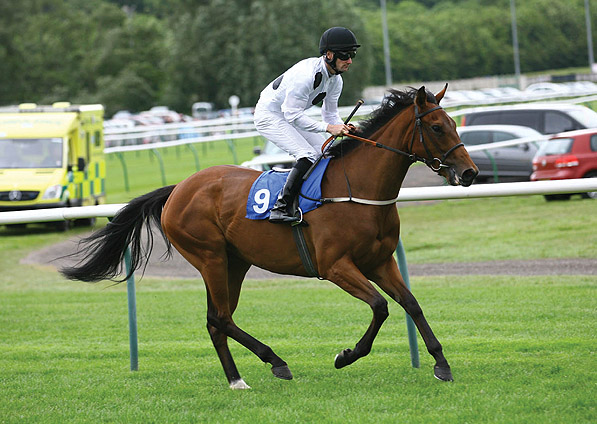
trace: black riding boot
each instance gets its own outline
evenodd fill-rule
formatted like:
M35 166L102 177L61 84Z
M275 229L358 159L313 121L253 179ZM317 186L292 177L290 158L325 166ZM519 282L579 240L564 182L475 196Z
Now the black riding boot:
M284 186L278 197L277 201L271 211L269 219L270 222L279 223L292 223L300 220L300 218L295 216L296 212L294 205L295 198L299 192L303 182L303 177L310 167L311 167L312 163L308 158L301 158L296 163L289 173Z

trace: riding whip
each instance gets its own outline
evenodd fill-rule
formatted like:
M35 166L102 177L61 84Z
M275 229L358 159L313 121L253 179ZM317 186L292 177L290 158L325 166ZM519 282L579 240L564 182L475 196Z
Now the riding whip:
M362 99L358 99L357 103L352 111L349 115L344 122L345 125L349 123L349 122L360 107L364 102ZM322 153L325 153L326 147L327 145L338 137L339 136L335 136L331 135L322 146Z
M327 150L326 147L331 146L332 142L338 137L333 135L332 134L325 142L322 146L322 155L317 158L311 167L307 172L303 178L303 180L307 180L307 179L313 171L324 156ZM349 122L360 107L365 102L361 99L359 99L356 104L354 108L344 122L345 125L349 123Z

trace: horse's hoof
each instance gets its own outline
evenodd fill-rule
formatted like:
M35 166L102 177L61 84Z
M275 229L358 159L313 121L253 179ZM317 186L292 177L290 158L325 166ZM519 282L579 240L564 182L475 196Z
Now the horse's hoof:
M231 382L230 383L230 389L235 390L251 389L251 387L245 383L243 379L241 378L242 379L235 380Z
M272 367L272 369L271 370L275 377L286 380L292 380L293 376L287 365L283 365L281 366Z
M436 365L435 367L434 365L434 377L441 381L453 381L453 377L449 366L441 367Z
M336 355L334 363L335 368L338 369L343 368L353 362L349 361L347 357L352 351L351 349L344 349L341 353Z

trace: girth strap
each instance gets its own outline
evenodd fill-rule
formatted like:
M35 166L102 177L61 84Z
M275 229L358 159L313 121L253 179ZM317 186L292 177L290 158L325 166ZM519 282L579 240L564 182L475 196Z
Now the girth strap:
M293 225L292 230L293 234L300 258L307 272L308 276L312 277L316 277L322 279L319 275L312 261L311 256L306 243L302 229L302 225Z

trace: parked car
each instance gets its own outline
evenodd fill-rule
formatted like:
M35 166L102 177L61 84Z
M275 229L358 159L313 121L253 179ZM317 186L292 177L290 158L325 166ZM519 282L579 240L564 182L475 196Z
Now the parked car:
M566 82L562 84L567 87L569 91L572 95L588 95L597 93L597 86L594 82L588 81L573 81L571 82Z
M208 102L195 102L192 106L192 117L199 120L214 119L219 117L219 114L215 111L213 103Z
M466 104L470 104L470 99L466 96L458 91L446 91L446 92L442 101L442 106L448 106Z
M553 83L549 82L541 82L532 84L526 87L524 91L525 93L535 97L547 96L551 97L556 96L568 96L571 94L568 86L564 84Z
M597 129L593 129L576 131L557 135L542 144L533 160L533 173L531 177L531 181L546 180L552 180L597 177ZM571 194L545 195L546 200L566 200L570 198ZM597 192L582 193L583 197L597 199Z
M569 104L545 104L536 103L532 104L520 104L514 105L473 108L462 111L461 126L484 125L518 125L530 127L543 134L551 134L589 128L597 128L597 113L585 106Z
M458 127L457 130L462 141L467 146L473 146L523 138L528 138L537 140L514 146L497 148L486 151L480 151L468 152L479 169L479 174L476 181L480 182L490 180L494 177L493 158L497 169L497 176L528 180L532 172L532 161L543 135L529 127L510 125L479 125L467 127Z
M500 87L496 88L489 88L479 90L487 95L491 96L497 101L503 102L514 101L519 101L523 100L523 93L518 89L514 87Z
M242 163L241 165L244 166L261 171L267 171L274 168L289 169L293 166L296 159L278 147L270 141L266 141L264 148L258 147L254 148L254 152L257 156L251 160Z

